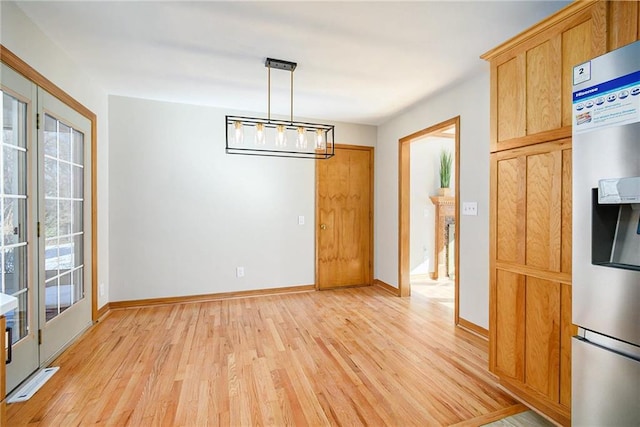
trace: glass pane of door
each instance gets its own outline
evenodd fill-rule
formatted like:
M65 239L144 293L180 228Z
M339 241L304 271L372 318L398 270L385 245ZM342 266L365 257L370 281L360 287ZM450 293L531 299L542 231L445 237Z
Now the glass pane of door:
M29 304L30 292L27 279L27 137L27 104L4 92L2 92L2 154L1 158L0 217L2 236L0 243L0 265L2 265L2 272L0 280L2 292L17 297L20 304L16 310L7 314L7 326L12 328L12 336L14 344L26 337L29 330Z
M44 117L44 223L45 249L45 315L46 321L52 320L85 297L83 276L84 264L83 237L83 221L84 199L83 189L84 173L84 133L45 112Z

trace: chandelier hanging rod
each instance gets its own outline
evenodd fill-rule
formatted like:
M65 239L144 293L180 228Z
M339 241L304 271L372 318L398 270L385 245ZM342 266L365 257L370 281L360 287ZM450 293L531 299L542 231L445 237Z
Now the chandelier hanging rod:
M294 75L293 73L297 67L297 63L289 61L281 60L270 58L266 58L265 65L268 69L268 117L269 123L271 119L271 68L274 68L287 71L290 71L290 122L293 122L293 93Z

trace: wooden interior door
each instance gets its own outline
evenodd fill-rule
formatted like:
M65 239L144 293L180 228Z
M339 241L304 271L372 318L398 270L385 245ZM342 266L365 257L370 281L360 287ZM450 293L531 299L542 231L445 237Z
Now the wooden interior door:
M316 283L317 289L324 289L372 284L373 226L373 147L336 145L335 156L330 159L316 161Z

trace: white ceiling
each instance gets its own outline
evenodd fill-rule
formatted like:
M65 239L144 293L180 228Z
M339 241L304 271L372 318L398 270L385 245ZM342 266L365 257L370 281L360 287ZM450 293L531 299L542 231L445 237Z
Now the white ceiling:
M111 94L205 105L257 112L264 117L267 107L267 72L263 60L268 57L298 62L294 76L295 119L300 117L368 124L379 124L418 101L459 82L489 66L478 56L566 5L569 1L488 1L341 2L139 1L104 2L100 1L24 1L16 3L42 30ZM272 74L272 114L289 114L289 72L274 70Z

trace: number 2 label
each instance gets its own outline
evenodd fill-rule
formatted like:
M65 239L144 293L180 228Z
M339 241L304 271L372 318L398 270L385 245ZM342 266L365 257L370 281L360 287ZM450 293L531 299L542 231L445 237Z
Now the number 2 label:
M587 81L591 79L591 61L575 66L573 70L573 84L576 85Z

